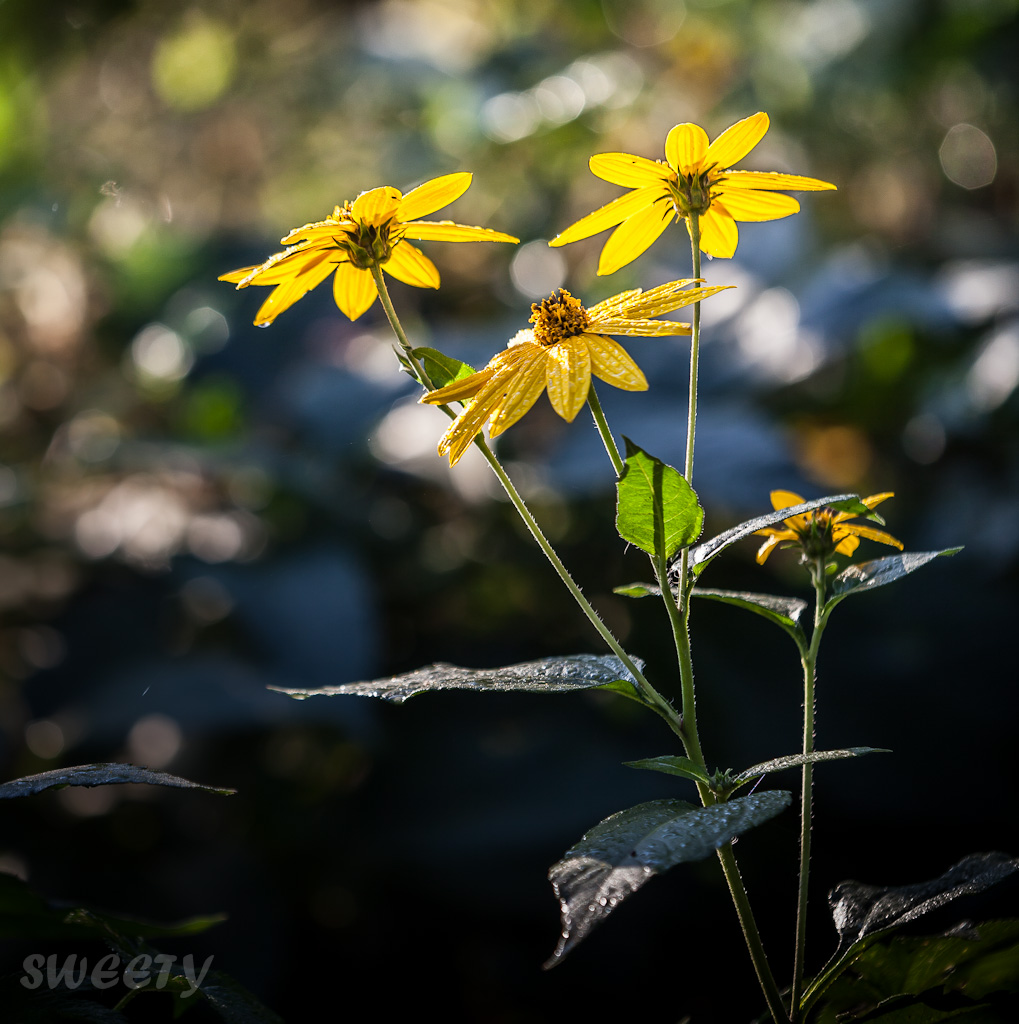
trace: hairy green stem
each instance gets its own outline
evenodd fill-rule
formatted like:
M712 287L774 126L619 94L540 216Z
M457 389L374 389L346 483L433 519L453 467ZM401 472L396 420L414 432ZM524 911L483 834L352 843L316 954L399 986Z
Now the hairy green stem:
M801 792L799 877L795 937L793 976L790 995L791 1021L795 1023L799 1018L805 971L804 964L805 957L812 819L812 764L808 762L802 765ZM816 595L814 622L809 647L802 655L804 693L803 708L803 738L802 753L806 756L814 750L816 661L827 617L825 613L826 593L825 559L819 557L811 565L811 573Z
M370 268L383 307L392 328L398 340L406 358L412 367L419 383L428 390L433 390L434 386L423 366L415 355L393 305L380 266L373 263ZM454 419L456 414L446 406L440 406L444 411Z
M588 394L588 403L591 409L595 424L601 437L603 444L615 470L617 478L621 476L624 468L624 462L621 456L604 414L592 380Z

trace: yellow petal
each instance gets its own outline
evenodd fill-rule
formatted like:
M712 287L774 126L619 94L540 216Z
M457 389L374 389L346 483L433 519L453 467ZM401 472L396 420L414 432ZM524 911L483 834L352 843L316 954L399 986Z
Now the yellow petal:
M284 283L298 276L324 259L331 259L335 263L345 260L346 256L329 247L297 245L274 255L264 263L254 268L249 268L249 274L238 282L237 288L242 288L252 285L276 285Z
M781 543L783 538L776 534L772 534L761 546L756 555L756 560L758 564L764 564L771 551ZM755 531L760 533L761 531Z
M597 271L597 275L607 275L613 273L638 257L654 243L673 219L676 213L671 205L663 200L627 218L611 234L602 250Z
M449 221L435 222L417 221L403 226L404 237L416 240L465 241L495 241L516 243L520 240L515 237L487 228L462 225Z
M397 279L409 285L424 288L438 288L440 284L439 272L432 262L419 250L408 242L402 241L393 247L391 258L383 264L383 269Z
M587 343L591 362L591 372L600 379L620 389L630 391L642 391L648 389L648 383L643 373L624 348L611 338L585 332L584 337Z
M247 286L240 284L254 272L258 270L261 265L253 265L236 270L219 276L217 280L233 283L237 283L240 287Z
M902 551L904 546L902 542L885 532L872 527L859 524L843 524L835 527L835 534L842 530L851 531L852 534L895 547Z
M679 280L661 285L635 297L627 302L619 315L631 318L641 318L660 315L704 299L718 292L736 286L711 286L686 290L691 280ZM594 321L593 310L589 310L589 315Z
M404 195L399 205L397 216L401 222L407 222L432 213L451 203L465 193L472 181L472 174L468 172L458 172L433 179L413 189Z
M643 289L637 288L625 291L602 301L587 309L589 317L593 322L597 318L620 315L624 312L629 312L629 304L635 299L643 294Z
M637 213L649 207L657 200L668 195L663 186L654 185L636 189L616 199L576 222L549 242L549 246L559 246L583 239L616 225Z
M775 172L739 171L727 170L724 177L728 183L737 187L744 188L796 191L836 190L836 185L814 178Z
M750 189L734 188L726 184L716 190L725 209L736 221L766 221L780 218L794 214L800 210L800 205L796 199L779 192L758 191Z
M658 337L690 334L692 329L690 323L642 318L638 319L628 319L620 317L606 317L590 323L588 328L591 333L614 335L649 337Z
M665 147L666 158L670 166L681 173L688 174L697 172L708 149L708 137L704 130L696 124L686 123L673 126L667 137Z
M340 222L331 219L324 221L310 223L291 230L281 241L283 245L290 245L299 240L314 241L322 241L345 235L348 228L352 225L351 221Z
M549 399L556 412L568 422L572 421L587 400L591 376L591 360L588 347L582 336L575 336L556 343L547 350L546 381Z
M773 490L770 494L772 505L775 511L805 503L805 499L794 492L783 490Z
M419 403L426 404L446 404L452 401L462 401L475 397L483 386L492 378L496 371L491 367L486 368L445 386L428 392L419 399Z
M393 219L399 210L403 194L396 188L385 186L372 189L362 193L353 202L351 212L354 219L363 225L379 226Z
M703 162L705 166L714 166L721 169L728 168L746 156L761 140L769 129L769 119L767 113L759 112L738 122L727 129L712 142L705 155Z
M659 162L630 154L618 153L597 154L590 158L589 165L592 172L599 177L614 184L630 188L652 185L675 178L675 173L668 167Z
M478 433L503 399L507 383L516 375L517 369L514 365L493 374L478 392L477 396L457 417L440 440L437 451L441 455L448 455L451 466L456 464L469 447Z
M851 557L859 545L859 540L851 534L847 534L839 539L839 535L837 531L833 531L833 540L838 540L835 549L837 553Z
M291 279L278 284L259 309L254 320L255 326L264 326L272 323L274 319L304 296L307 292L322 282L333 269L334 264L326 259L327 253L323 253L319 261Z
M719 202L713 202L710 208L700 216L700 250L714 257L729 258L734 254L738 240L738 232L735 221Z
M894 497L894 492L884 492L863 498L862 502L868 509L872 509L887 499ZM839 523L856 517L857 513L851 512L838 512L834 517L834 522Z
M353 267L350 263L342 263L337 267L333 285L334 300L339 308L352 322L361 316L373 303L378 293L371 272Z
M543 347L537 344L531 344L524 347L517 372L506 384L504 396L494 408L489 425L489 437L494 438L511 426L530 410L546 386L546 352Z

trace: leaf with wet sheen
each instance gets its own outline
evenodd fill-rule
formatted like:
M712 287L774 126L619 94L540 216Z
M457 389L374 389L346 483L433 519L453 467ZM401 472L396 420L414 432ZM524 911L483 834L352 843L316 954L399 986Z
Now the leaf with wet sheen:
M440 388L471 375L475 372L473 367L462 361L449 356L436 349L428 347L413 348L413 354L422 364L424 369L435 388Z
M695 762L688 758L680 756L665 755L636 761L623 762L624 765L632 768L655 771L685 778L710 785L711 779L706 770Z
M699 575L711 560L727 547L765 527L771 526L788 518L826 506L858 515L870 516L871 512L860 500L858 495L836 495L813 500L791 507L767 513L737 525L691 549L689 564L694 573ZM677 559L670 567L670 574L678 565Z
M400 703L419 693L438 690L462 689L483 692L510 692L517 691L543 693L565 692L603 687L618 690L621 683L632 688L634 697L639 698L635 680L617 657L610 655L579 654L538 660L492 669L477 669L439 663L411 672L386 678L312 689L271 687L299 699L321 695L348 695L374 697ZM634 664L642 670L644 662L634 657Z
M237 790L202 785L168 773L128 764L112 763L99 763L58 769L9 781L0 785L0 800L32 795L51 788L71 786L93 787L97 786L132 783L201 790L222 795L233 795Z
M886 748L873 748L864 746L825 751L816 751L806 755L800 754L781 757L757 764L733 775L733 780L742 784L761 777L766 774L806 764L857 757L876 752L892 752Z
M830 588L831 595L826 606L827 612L847 596L881 587L904 577L941 556L951 556L961 551L961 546L938 551L920 552L906 552L850 565L833 578Z
M650 801L613 814L593 827L548 873L560 903L562 926L560 941L545 968L554 966L630 895L640 889L651 877L681 863L705 858L738 835L780 813L792 801L790 792L767 791L707 807L698 807L675 798Z
M698 502L697 495L679 472L642 450L629 439L624 437L626 448L626 463L617 483L617 531L623 539L650 554L669 558L680 548L688 546L700 535L703 522L703 511Z
M747 610L763 617L777 625L790 635L801 649L806 647L806 636L800 622L802 616L810 606L803 599L748 592L723 591L694 587L691 592L692 596L714 600Z

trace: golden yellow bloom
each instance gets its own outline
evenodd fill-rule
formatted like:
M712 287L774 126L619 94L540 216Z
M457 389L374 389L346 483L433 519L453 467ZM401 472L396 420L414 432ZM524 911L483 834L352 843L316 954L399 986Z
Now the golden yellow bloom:
M640 288L624 292L586 309L576 298L562 288L532 308L533 329L523 329L481 371L422 396L421 403L444 404L455 400L468 402L441 439L437 451L456 464L487 421L490 437L496 437L521 418L545 390L556 413L571 422L588 399L592 374L620 389L632 391L647 390L646 378L623 347L606 335L655 336L690 334L690 324L652 318L705 298L729 286L716 286L684 290L695 281L681 279L644 292Z
M335 207L331 217L292 230L281 242L290 247L274 255L260 265L241 268L218 278L243 288L253 284L276 286L257 313L254 324L264 327L334 272L333 291L338 308L353 321L371 307L378 293L370 268L375 263L397 279L415 287L438 288L441 279L433 263L406 239L422 240L518 242L517 238L487 228L466 226L447 221L416 220L451 203L465 192L473 179L470 173L462 172L431 179L404 195L394 187L380 187L361 193L354 201Z
M823 508L784 519L784 528L767 527L754 532L768 537L757 552L756 559L759 564L763 564L773 549L783 542L792 542L799 545L805 558L826 558L835 552L851 557L858 546L860 537L886 544L902 550L904 545L890 534L867 525L847 522L854 517L854 513ZM792 492L781 490L771 491L772 506L776 511L803 503L805 499ZM886 499L894 496L893 492L886 492L861 499L869 510Z
M597 273L603 275L613 273L645 252L673 220L685 219L692 213L699 214L701 250L712 256L732 257L738 242L737 221L765 221L785 217L800 210L797 200L774 190L814 191L836 189L833 184L812 178L774 172L735 171L728 168L745 157L764 136L770 124L767 114L759 112L729 127L710 144L703 129L691 123L678 124L669 131L665 146L666 163L624 153L597 154L590 159L591 171L602 179L633 190L573 224L548 244L558 246L586 238L618 224L603 248Z

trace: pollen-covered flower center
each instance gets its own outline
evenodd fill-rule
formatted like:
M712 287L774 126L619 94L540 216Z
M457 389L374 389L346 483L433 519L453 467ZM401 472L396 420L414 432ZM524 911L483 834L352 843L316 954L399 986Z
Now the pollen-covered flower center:
M394 246L402 240L403 234L391 231L395 222L392 218L379 225L364 223L353 218L351 212L352 203L346 202L342 210L337 211L342 219L346 221L341 234L335 238L337 247L347 253L351 264L359 269L369 269L374 265L381 265L391 258Z
M590 322L588 314L581 302L564 289L559 289L548 298L532 305L532 315L529 321L534 324L534 340L544 346L549 347L567 338L582 334L588 327Z

